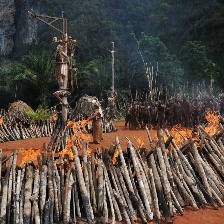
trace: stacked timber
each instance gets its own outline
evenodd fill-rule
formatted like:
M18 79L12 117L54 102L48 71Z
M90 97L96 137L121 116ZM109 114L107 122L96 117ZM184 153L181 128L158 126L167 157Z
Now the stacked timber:
M2 122L0 122L0 142L4 142L18 140L30 138L34 138L45 137L51 136L53 132L55 124L55 121L54 121L50 119L46 119L42 121L34 121L28 122L23 120L17 119L14 118L16 117L9 117L6 119L2 119Z
M4 142L24 139L31 138L47 137L52 135L54 128L56 122L53 116L53 112L52 111L52 116L53 117L42 120L34 121L36 120L30 120L26 115L25 117L24 110L29 106L25 107L20 101L15 104L10 105L10 110L7 112L3 110L0 111L0 142Z
M1 196L0 205L0 223L76 223L82 219L89 223L113 223L123 221L127 223L146 223L153 220L160 224L163 217L167 223L173 223L173 216L177 213L184 215L184 208L189 205L194 211L211 205L215 210L224 205L224 141L222 131L213 136L207 134L201 127L197 130L200 136L196 139L185 139L181 148L178 147L168 130L158 130L158 141L152 141L148 129L146 129L149 137L150 145L148 149L135 147L131 141L127 140L127 150L122 150L118 137L115 138L116 147L109 149L99 149L95 152L89 152L87 143L84 139L81 146L74 143L71 147L73 156L43 152L42 156L38 158L38 164L34 164L31 160L20 167L16 166L18 154L16 150L10 157L3 157L0 149L0 173L2 181L0 187ZM165 135L168 140L164 141Z

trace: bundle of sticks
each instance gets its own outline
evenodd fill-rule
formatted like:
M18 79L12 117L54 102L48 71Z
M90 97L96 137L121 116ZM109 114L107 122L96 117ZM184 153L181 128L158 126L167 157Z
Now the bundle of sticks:
M184 214L184 208L189 205L193 210L197 210L201 207L211 206L216 209L223 205L224 193L224 155L223 130L212 137L206 133L201 126L198 130L200 136L197 140L191 139L185 139L181 148L178 147L170 133L165 129L158 130L158 141L152 141L149 131L146 127L150 143L149 149L136 147L127 138L127 150L122 150L118 136L110 149L98 149L91 153L87 151L88 144L84 139L81 147L74 144L71 148L74 157L52 153L45 151L37 159L39 164L34 164L31 160L20 167L16 166L18 154L16 150L10 157L3 156L0 149L0 173L2 181L0 187L1 196L0 205L0 223L62 223L76 223L81 219L89 223L114 223L122 220L126 223L146 223L153 220L160 224L163 217L167 223L172 223L175 213ZM167 140L163 141L166 134Z
M0 122L0 142L4 142L17 140L30 138L45 137L50 136L53 132L55 124L55 121L54 121L50 119L46 119L42 121L38 121L26 122L23 120L19 119L15 119L15 117L7 117L7 119L2 119L2 122Z

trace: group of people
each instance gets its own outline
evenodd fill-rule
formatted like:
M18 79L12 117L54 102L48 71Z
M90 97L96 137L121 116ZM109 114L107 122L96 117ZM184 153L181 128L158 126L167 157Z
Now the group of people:
M197 98L193 99L184 97L183 99L173 98L170 99L166 102L160 100L148 102L140 103L136 101L130 104L126 104L125 115L125 128L134 129L145 129L146 125L150 129L165 128L172 127L176 125L180 125L187 128L193 128L198 125L206 122L205 115L210 113L220 118L220 122L224 122L224 118L222 116L224 113L224 99L219 99L214 97L210 98ZM87 119L92 121L92 125L93 143L98 144L103 140L102 127L102 119L103 117L101 108L97 105L94 105L94 113Z
M175 125L179 124L183 127L190 128L205 122L205 113L214 113L221 118L221 116L224 112L224 100L219 99L214 97L210 98L206 98L200 99L197 98L193 99L185 97L184 99L172 98L165 102L161 100L154 101L141 103L137 102L138 101L126 105L125 114L125 128L134 129L144 129L146 125L147 127L156 129L157 128L173 127Z

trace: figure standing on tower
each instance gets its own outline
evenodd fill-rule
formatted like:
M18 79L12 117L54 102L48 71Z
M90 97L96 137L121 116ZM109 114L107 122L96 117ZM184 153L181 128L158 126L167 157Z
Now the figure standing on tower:
M67 90L68 71L68 69L70 62L69 58L67 55L67 43L62 41L63 40L59 40L59 43L56 50L56 66L55 73L57 81L58 81L60 91L61 90Z

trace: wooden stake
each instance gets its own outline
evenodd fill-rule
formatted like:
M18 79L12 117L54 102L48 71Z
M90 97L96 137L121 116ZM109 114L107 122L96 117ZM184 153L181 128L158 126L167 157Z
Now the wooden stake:
M134 150L134 149L131 142L129 140L128 145L128 147L130 150L131 155L133 164L136 172L136 175L138 182L140 190L145 206L147 212L146 217L147 215L147 220L150 221L153 219L153 214L151 210L149 201L148 200L147 195L144 184L142 179L141 172L140 172L138 164L136 160L136 156Z
M47 195L46 187L47 189L47 167L48 166L44 165L41 167L40 180L40 212L41 222L43 222L44 218L44 210L46 202L47 197L46 193Z
M30 201L32 193L33 177L33 168L31 164L30 163L27 167L26 174L25 193L24 191L24 221L25 223L29 223L31 219L31 201Z
M84 180L82 172L82 170L78 153L76 146L72 146L73 153L75 157L74 160L77 173L78 179L79 184L82 198L84 208L85 208L86 217L88 222L88 224L92 224L93 223L92 219L91 210L91 206L89 202L91 200L89 200L87 191Z
M33 203L32 211L35 224L40 224L40 215L38 201L40 185L40 176L39 171L37 168L34 172L34 181L33 194L31 198L31 199Z

